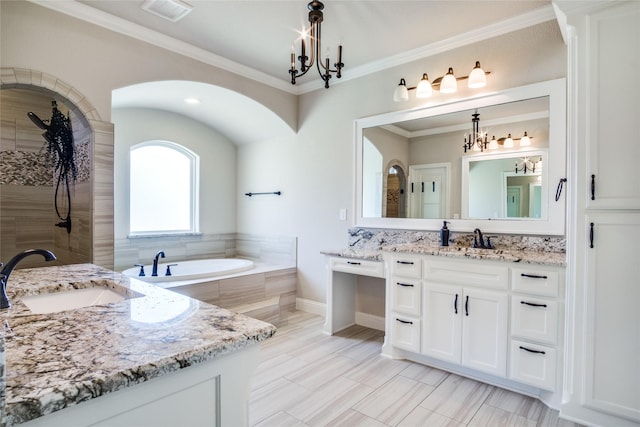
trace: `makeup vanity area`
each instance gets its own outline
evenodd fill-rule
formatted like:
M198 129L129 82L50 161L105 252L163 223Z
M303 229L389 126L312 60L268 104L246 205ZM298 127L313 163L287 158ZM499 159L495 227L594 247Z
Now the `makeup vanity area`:
M385 336L382 355L414 361L537 397L555 409L561 406L562 391L565 296L565 195L562 191L566 172L566 118L565 79L559 79L427 108L396 112L356 120L356 153L355 226L347 249L326 252L327 290L327 315L324 331L330 335L356 323L371 326L370 319L361 320L357 307L361 282L375 278L384 291L384 324ZM478 136L488 144L463 150L462 135L472 127L472 119L479 117ZM446 219L451 235L444 246L438 231ZM531 144L520 146L516 137L526 132ZM476 229L485 234L478 246ZM513 146L506 142L507 134L515 139Z

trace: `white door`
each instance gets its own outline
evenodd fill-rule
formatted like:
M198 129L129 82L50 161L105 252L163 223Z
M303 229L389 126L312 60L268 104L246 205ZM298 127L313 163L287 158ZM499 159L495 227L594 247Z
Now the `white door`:
M455 363L461 363L461 330L462 326L463 296L461 287L434 284L426 283L423 289L423 298L424 322L422 346L422 353L429 356Z
M521 217L521 211L520 207L521 201L521 187L517 186L507 186L507 192L506 207L507 217Z
M415 218L448 218L448 186L449 164L437 164L435 165L418 165L410 166L409 176L410 175L409 195L410 205L410 217Z
M462 304L462 364L471 368L501 376L506 376L507 345L508 299L506 294L481 290L464 288L464 300Z

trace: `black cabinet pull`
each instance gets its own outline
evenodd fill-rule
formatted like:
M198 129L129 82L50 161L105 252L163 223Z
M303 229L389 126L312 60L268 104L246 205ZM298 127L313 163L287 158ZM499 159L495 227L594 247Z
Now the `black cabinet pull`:
M531 353L540 354L546 354L546 352L544 351L538 350L534 350L521 346L519 346L520 349Z
M413 284L409 284L398 282L397 281L397 285L405 287L414 287L414 285Z
M353 265L362 265L360 264L362 263L358 262L347 261L348 264Z
M521 304L530 306L535 307L542 307L546 308L547 306L546 304L542 304L532 303L524 301L521 301Z
M424 182L421 182L421 190L423 194L424 192Z
M413 265L415 263L411 261L402 261L398 260L397 262L396 260L397 264L409 265Z
M397 321L404 324L413 324L413 322L412 321L408 321L397 318L396 317L396 321Z
M435 181L432 181L432 192L435 192Z
M590 224L589 241L590 239L590 248L594 248L594 224L592 221Z
M543 275L537 275L533 274L521 273L521 277L524 277L538 279L547 279L548 277L549 276Z
M415 192L414 191L414 184L412 181L411 186L411 193Z
M567 178L561 178L558 184L556 192L555 199L556 202L559 201L563 188L565 182L567 182Z
M456 294L455 297L454 306L454 310L455 314L458 314L458 294Z
M591 176L591 200L595 200L595 176L593 173Z
M469 316L468 304L469 302L469 297L467 294L465 302L465 315L468 316Z

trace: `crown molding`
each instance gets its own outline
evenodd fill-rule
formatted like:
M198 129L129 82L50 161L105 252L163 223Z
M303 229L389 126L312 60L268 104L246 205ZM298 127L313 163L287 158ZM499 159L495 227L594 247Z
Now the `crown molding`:
M27 0L33 3L104 28L142 41L233 73L290 93L297 94L296 90L291 88L291 85L286 82L208 51L123 19L76 1Z
M272 76L184 42L73 0L69 1L27 0L35 4L93 24L199 61L292 94L299 95L323 88L324 81L317 79L301 84L292 85L286 81ZM332 81L330 85L336 85L387 69L429 57L474 43L556 19L554 7L550 4L536 10L483 27L479 28L427 45L349 69L344 68L342 78Z

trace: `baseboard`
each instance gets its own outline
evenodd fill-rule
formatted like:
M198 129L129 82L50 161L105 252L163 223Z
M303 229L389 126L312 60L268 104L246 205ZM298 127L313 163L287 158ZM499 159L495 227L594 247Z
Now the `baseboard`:
M378 316L366 313L360 312L356 312L355 315L356 324L369 328L374 329L381 331L385 331L385 318L382 316Z
M324 317L326 316L326 304L306 299L300 298L296 298L296 309L302 311Z
M378 330L385 331L385 318L383 317L361 312L355 312L355 323L359 325ZM324 317L326 316L326 304L302 298L296 298L296 309L302 311Z

